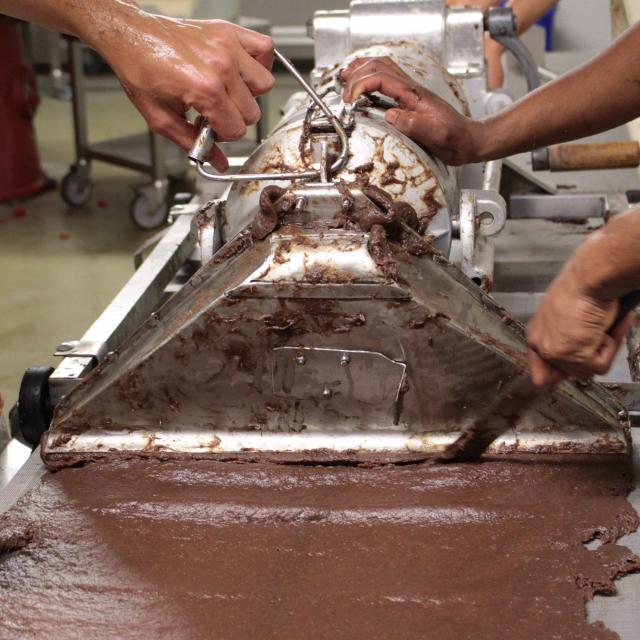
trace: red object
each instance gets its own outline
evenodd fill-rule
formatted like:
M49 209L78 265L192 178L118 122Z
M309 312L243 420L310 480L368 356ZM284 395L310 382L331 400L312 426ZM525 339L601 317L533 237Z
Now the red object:
M33 125L33 118L40 100L38 95L35 75L32 67L23 60L21 44L15 21L0 15L0 141L0 202L23 199L37 194L49 188L51 183L40 167Z
M102 199L97 201L97 206L100 208L106 208L109 206L107 201Z
M18 219L26 217L27 213L27 210L23 207L15 207L12 212L11 214L14 219Z
M70 239L70 235L67 233L63 232L59 234L59 238L62 240L66 240Z

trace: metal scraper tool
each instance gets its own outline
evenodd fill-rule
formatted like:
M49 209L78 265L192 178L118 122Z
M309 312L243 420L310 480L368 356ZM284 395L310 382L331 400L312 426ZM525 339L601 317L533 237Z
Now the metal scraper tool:
M501 393L478 418L471 423L457 440L448 446L442 454L437 458L437 462L461 462L477 460L496 439L515 425L525 412L529 410L544 390L534 384L527 369L509 381ZM610 329L609 334L640 302L640 291L634 291L622 297L618 313Z

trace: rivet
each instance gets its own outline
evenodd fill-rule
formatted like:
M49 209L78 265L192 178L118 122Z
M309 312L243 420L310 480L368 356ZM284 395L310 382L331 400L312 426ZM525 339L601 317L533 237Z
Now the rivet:
M343 354L340 360L340 366L345 367L349 365L351 360L349 355L347 354Z
M301 366L305 365L306 361L306 357L303 355L298 355L296 358L296 363Z
M324 387L322 394L325 399L330 399L333 395L333 390L329 387Z

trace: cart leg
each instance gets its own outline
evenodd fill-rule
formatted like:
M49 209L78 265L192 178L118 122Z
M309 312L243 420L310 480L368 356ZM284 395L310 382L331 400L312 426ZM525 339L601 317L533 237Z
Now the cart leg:
M86 100L86 91L82 61L82 45L77 39L69 38L69 55L72 114L76 160L62 180L61 185L61 196L70 207L80 207L88 203L92 195L93 186L90 175L90 159L87 152L88 144L88 138Z
M52 96L60 100L70 101L72 97L72 93L67 79L62 69L60 34L53 31L47 31L47 46L50 65L50 73L53 87Z
M153 132L149 130L150 166L151 184L139 189L133 199L130 206L130 215L134 223L140 228L146 230L157 228L166 222L169 210L169 182L163 147L165 141Z
M72 95L72 111L76 156L76 164L81 165L89 165L89 160L86 151L88 143L87 111L86 100L86 87L82 59L82 44L74 38L69 38L69 53L70 75Z

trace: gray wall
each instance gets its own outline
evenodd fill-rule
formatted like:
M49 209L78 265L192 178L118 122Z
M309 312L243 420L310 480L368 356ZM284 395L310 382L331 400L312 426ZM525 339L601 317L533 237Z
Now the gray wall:
M610 2L606 0L561 0L559 4L556 19L555 40L557 50L569 51L578 49L601 50L611 41L611 15Z
M317 1L305 0L241 0L242 14L269 19L273 25L304 25L313 15L316 10L324 9L328 10L337 9L343 9L349 6L349 0L321 0Z

